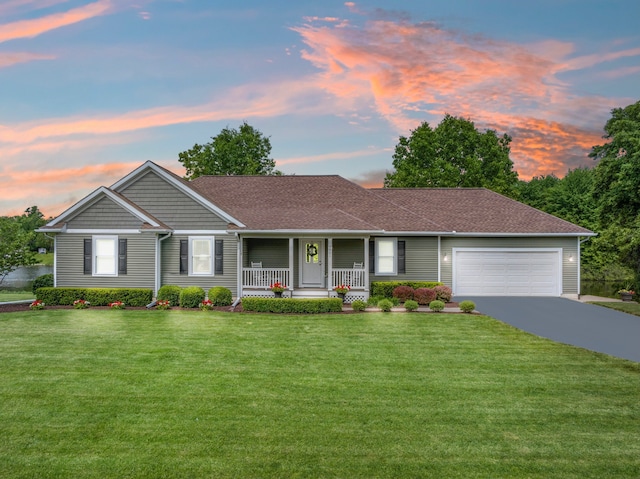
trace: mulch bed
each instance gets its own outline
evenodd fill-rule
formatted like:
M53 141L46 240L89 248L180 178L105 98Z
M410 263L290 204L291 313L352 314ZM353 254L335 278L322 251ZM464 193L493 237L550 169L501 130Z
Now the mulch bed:
M26 303L0 304L0 313L17 312L28 311L30 303ZM327 313L330 314L352 314L356 312L351 309L349 305L346 305L342 313ZM73 309L73 306L46 306L46 309L50 310L57 309ZM214 307L213 310L216 311L227 312L232 311L228 305L223 307ZM447 308L454 308L458 307L458 302L450 302L445 304ZM91 309L100 310L109 310L109 306L100 306L96 307L91 307ZM238 304L232 312L243 312L242 305ZM141 307L127 307L126 310L144 310L147 308ZM172 310L178 310L199 311L196 309L192 309L173 307Z

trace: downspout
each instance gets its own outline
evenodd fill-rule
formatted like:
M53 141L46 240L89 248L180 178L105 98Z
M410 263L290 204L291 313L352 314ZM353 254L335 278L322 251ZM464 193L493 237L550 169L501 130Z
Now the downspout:
M158 291L161 286L161 242L167 239L172 236L172 232L170 232L163 237L157 236L158 240L156 244L156 265L155 296L157 296Z
M438 257L437 266L438 270L437 271L437 281L441 283L441 263L442 259L441 252L441 237L440 234L437 238L437 253Z

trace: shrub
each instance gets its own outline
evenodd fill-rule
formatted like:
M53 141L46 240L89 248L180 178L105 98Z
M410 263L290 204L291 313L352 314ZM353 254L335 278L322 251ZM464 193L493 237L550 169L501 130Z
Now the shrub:
M116 301L116 302L109 303L108 306L112 309L120 310L125 309L125 305L124 303L120 301Z
M32 291L35 295L38 288L45 287L54 287L54 279L53 274L49 274L41 275L34 279L32 286Z
M110 303L120 301L132 307L141 307L151 302L153 294L152 289L140 288L86 288L64 287L55 288L51 287L40 287L36 292L36 298L50 305L72 305L76 299L81 298L86 300L94 306L106 306Z
M373 281L371 284L371 295L383 297L388 299L393 297L393 290L399 286L408 286L414 289L421 288L434 288L435 286L442 285L442 282L426 281Z
M460 310L465 313L470 313L474 311L475 309L475 304L473 301L467 300L463 300L459 305Z
M191 286L181 289L179 297L179 303L180 307L185 308L195 308L199 307L199 304L203 302L205 298L205 292L203 288L196 286Z
M159 288L157 295L157 300L163 300L169 301L173 305L178 305L179 303L180 294L182 287L175 285L164 285Z
M414 292L414 299L421 305L427 305L433 300L437 299L435 290L432 288L417 288Z
M383 299L379 301L377 305L380 310L384 312L390 312L393 306L393 302L387 299Z
M440 312L444 309L445 305L445 303L439 300L434 300L429 304L429 308L433 311L436 312Z
M278 298L244 297L242 301L243 310L248 311L272 313L305 314L311 314L337 312L341 312L343 307L342 299L336 298L308 299Z
M360 312L365 310L366 308L366 304L364 301L360 300L356 300L351 303L351 305L353 310L356 311Z
M397 298L401 302L405 302L414 298L414 290L411 286L398 286L393 289L392 297Z
M91 303L83 299L78 299L73 302L73 307L76 309L85 309L89 307Z
M232 304L233 300L231 291L227 288L221 286L217 286L212 288L208 292L208 299L212 302L214 306L228 306Z
M406 302L405 300L404 306L407 311L415 311L417 310L419 306L417 301L413 300L407 300Z
M440 286L436 286L434 289L436 293L436 298L441 301L446 302L444 303L451 301L452 293L452 289L447 286L442 285Z

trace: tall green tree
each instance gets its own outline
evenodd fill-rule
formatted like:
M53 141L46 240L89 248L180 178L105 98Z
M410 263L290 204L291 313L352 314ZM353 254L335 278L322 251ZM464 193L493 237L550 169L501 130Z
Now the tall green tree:
M15 218L25 232L31 233L38 228L46 224L46 221L43 213L39 210L37 206L31 206L25 210L24 214ZM35 233L30 240L29 245L31 251L36 251L41 247L51 250L53 247L53 240L47 237L42 233Z
M14 218L0 217L0 285L7 275L21 266L29 265L34 263L34 259L33 254L30 250L29 243L35 233L31 232L25 232L18 221Z
M179 154L179 160L187 170L185 178L190 180L205 175L274 175L282 174L275 169L275 161L269 157L271 150L270 140L259 131L244 121L238 129L226 127L217 135L211 138L212 141L203 145L197 144L192 148Z
M387 174L384 181L384 187L484 187L509 196L515 196L518 176L509 157L511 137L505 134L500 137L494 130L478 131L471 120L455 117L447 114L434 130L426 121L410 133L409 137L400 137L393 156L394 171Z
M598 203L599 224L602 234L614 242L622 262L634 271L636 286L640 286L640 101L626 107L613 109L611 115L604 128L605 133L604 138L610 141L593 147L590 156L599 161L595 170L595 179L593 193L595 199Z

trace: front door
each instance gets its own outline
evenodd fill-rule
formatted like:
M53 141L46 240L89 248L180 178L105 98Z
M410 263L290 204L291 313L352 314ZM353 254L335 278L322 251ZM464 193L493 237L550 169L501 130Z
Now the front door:
M321 288L325 287L324 262L324 240L320 239L300 239L300 256L301 271L300 280L300 287Z

